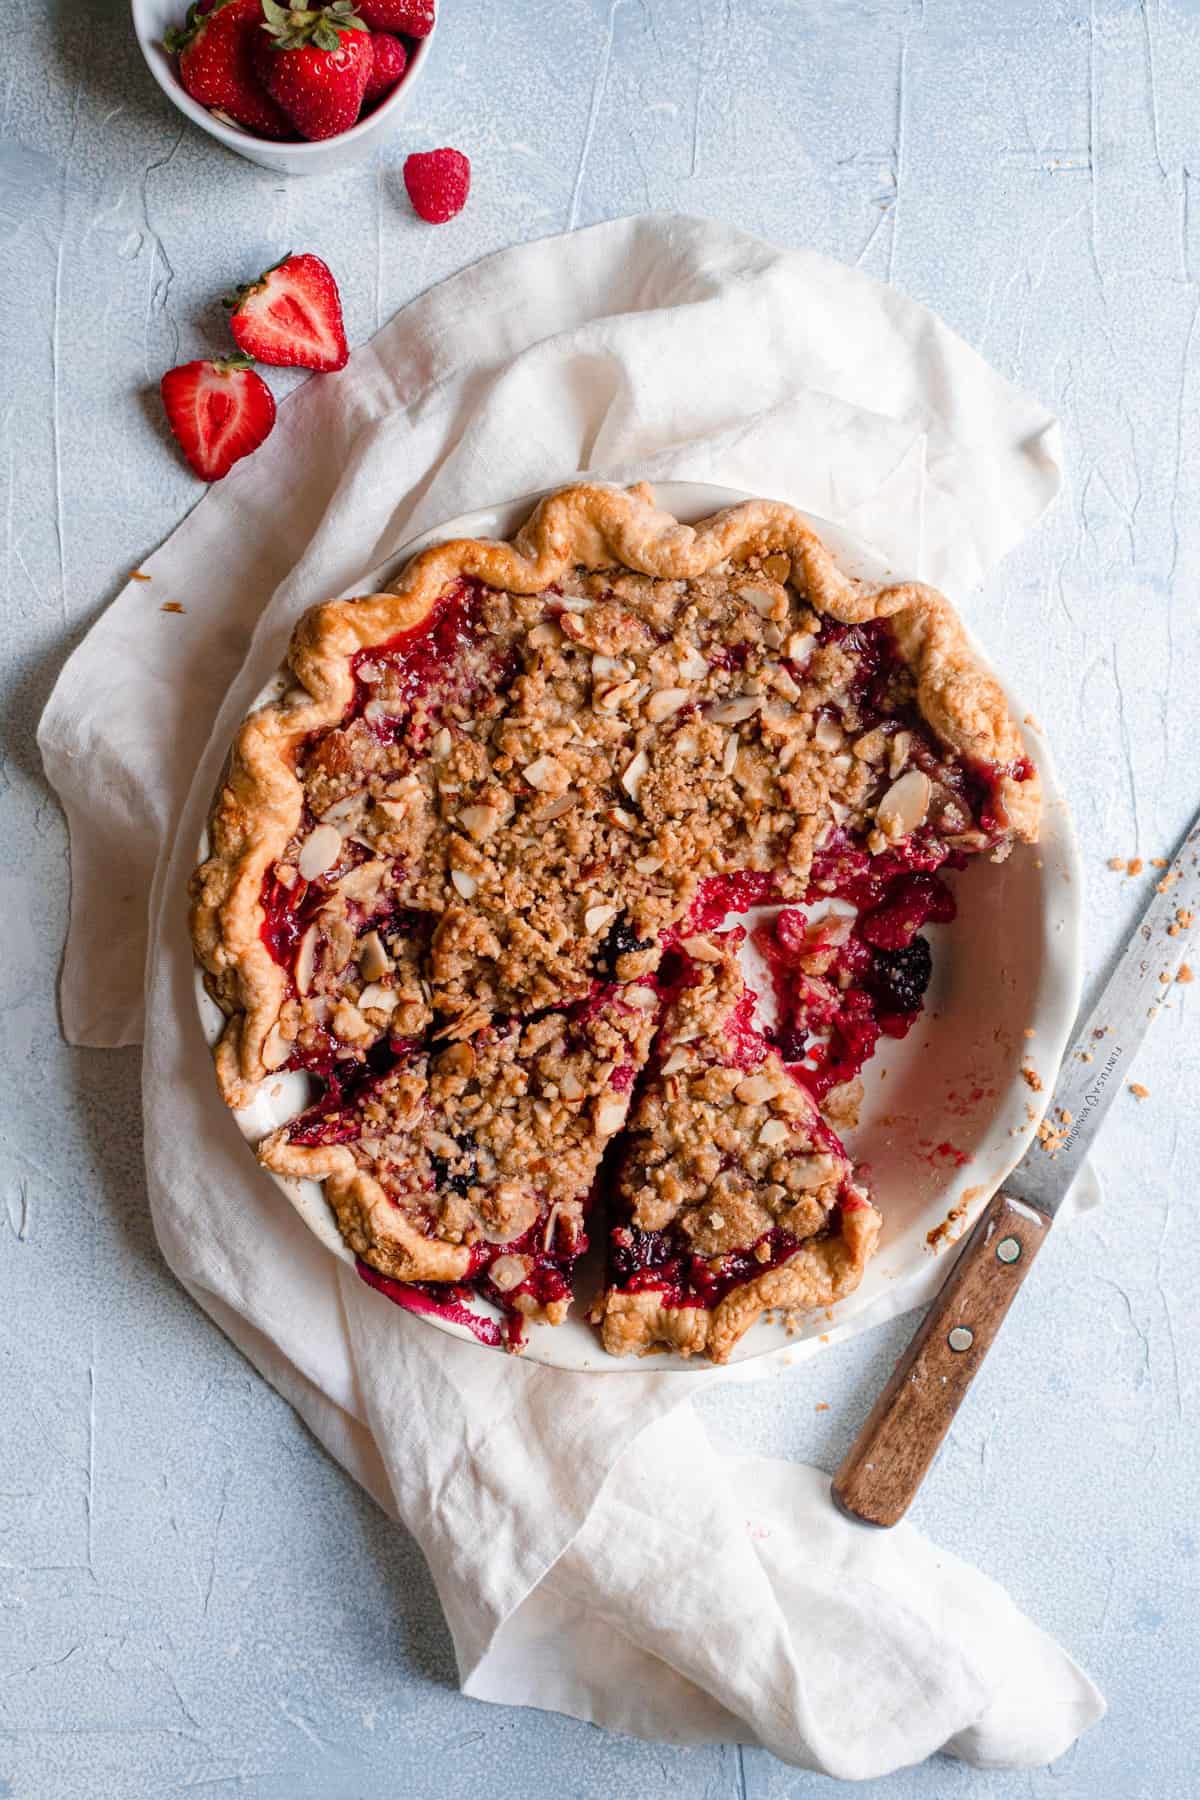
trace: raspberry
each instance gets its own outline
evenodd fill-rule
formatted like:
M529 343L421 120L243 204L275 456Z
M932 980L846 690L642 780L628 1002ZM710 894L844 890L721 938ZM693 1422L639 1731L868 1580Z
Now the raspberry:
M409 155L404 165L404 181L413 208L420 217L430 223L445 223L458 214L465 205L469 193L471 169L469 159L459 151L445 147L433 151Z
M894 950L876 949L869 981L870 990L878 1005L884 1011L898 1013L913 1013L920 1010L932 973L932 958L929 943L925 938L916 935L906 947Z

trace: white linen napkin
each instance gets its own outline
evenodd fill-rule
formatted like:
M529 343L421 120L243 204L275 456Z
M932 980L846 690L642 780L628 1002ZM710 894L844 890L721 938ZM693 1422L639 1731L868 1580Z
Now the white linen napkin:
M310 381L283 406L272 442L210 493L129 584L67 664L41 723L40 746L71 825L73 906L63 979L63 1021L75 1042L145 1044L144 1095L149 1193L160 1246L179 1278L354 1476L420 1540L446 1611L465 1692L483 1699L547 1707L655 1739L755 1741L800 1765L855 1779L883 1773L942 1748L983 1763L1046 1763L1104 1712L1092 1682L991 1583L905 1527L877 1535L836 1515L819 1471L715 1453L687 1400L687 1378L637 1371L605 1379L523 1364L450 1339L388 1303L323 1250L249 1155L217 1095L195 1015L184 916L186 882L225 746L305 606L358 585L417 533L457 513L593 471L612 478L704 479L782 498L847 525L903 569L963 594L1047 506L1058 485L1057 427L923 308L814 252L782 251L716 223L658 216L615 223L492 256L406 307L339 374Z

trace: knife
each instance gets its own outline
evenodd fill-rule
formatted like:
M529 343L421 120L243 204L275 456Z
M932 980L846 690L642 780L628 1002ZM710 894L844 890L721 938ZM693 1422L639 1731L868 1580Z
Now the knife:
M1094 1008L1061 1065L1053 1097L1029 1149L983 1211L946 1280L833 1479L831 1492L838 1507L852 1518L884 1528L897 1523L911 1503L1041 1247L1059 1207L1089 1153L1112 1102L1125 1083L1130 1064L1160 1006L1200 917L1200 814L1156 886L1156 892Z

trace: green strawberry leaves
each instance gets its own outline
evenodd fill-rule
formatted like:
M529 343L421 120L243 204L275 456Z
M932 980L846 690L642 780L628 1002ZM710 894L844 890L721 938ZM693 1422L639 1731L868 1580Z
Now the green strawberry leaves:
M316 8L305 5L305 0L291 0L287 7L277 0L261 0L264 16L264 31L270 35L274 50L313 48L328 51L338 50L342 33L353 31L365 31L369 28L354 10L354 0L333 0L332 4Z

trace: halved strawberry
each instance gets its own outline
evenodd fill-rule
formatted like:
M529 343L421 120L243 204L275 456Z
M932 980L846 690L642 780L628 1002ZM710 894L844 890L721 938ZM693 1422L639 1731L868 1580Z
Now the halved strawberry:
M195 474L210 482L221 479L237 461L252 453L266 438L275 424L276 408L270 389L250 366L248 357L238 356L220 361L196 360L169 370L161 380L161 393L171 428Z
M343 368L349 356L338 287L325 261L309 253L288 256L227 298L232 333L242 353L267 363L328 371Z
M268 95L254 68L255 40L262 35L263 15L261 0L198 0L189 7L184 26L167 31L164 41L167 52L178 57L180 81L189 95L207 107L219 109L236 123L265 137L283 139L297 135L288 116Z

